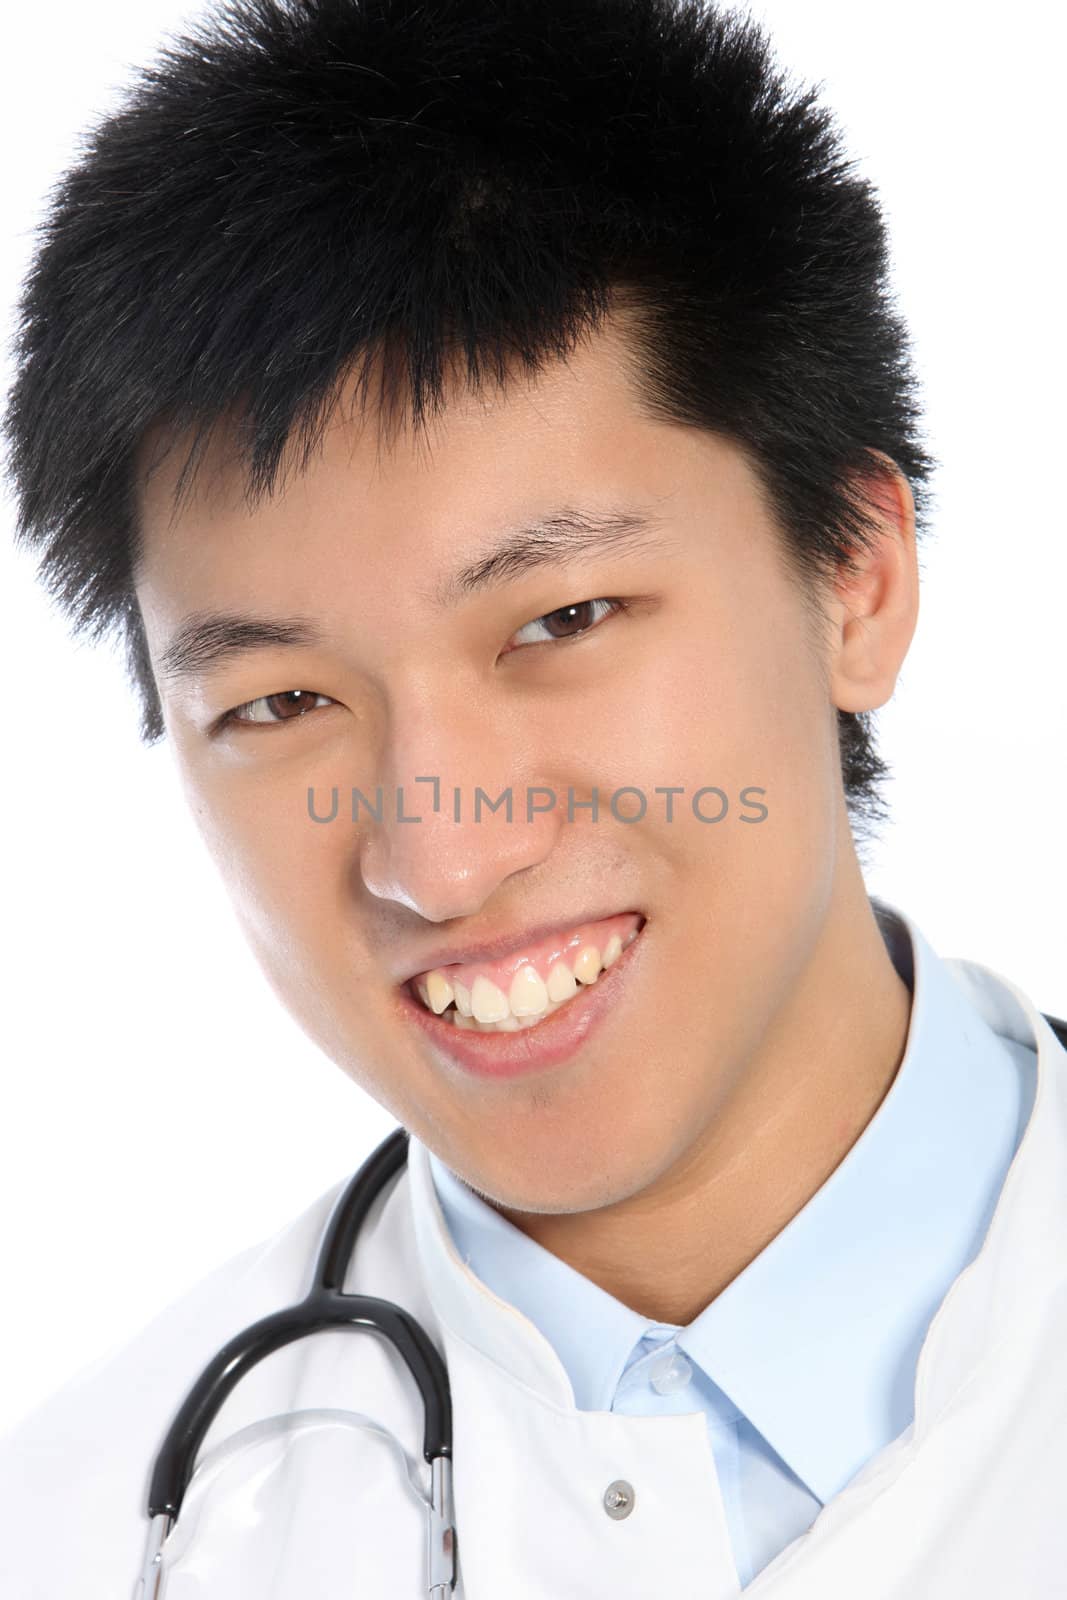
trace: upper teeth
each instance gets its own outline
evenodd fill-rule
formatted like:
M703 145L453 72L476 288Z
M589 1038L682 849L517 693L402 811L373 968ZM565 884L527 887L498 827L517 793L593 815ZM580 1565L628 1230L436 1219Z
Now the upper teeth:
M440 969L435 969L418 982L418 992L425 1005L439 1015L453 1002L460 1017L484 1024L506 1024L513 1020L539 1017L577 994L580 985L590 985L595 982L601 970L610 967L638 934L635 928L623 942L616 933L610 937L602 951L590 943L579 949L571 965L558 958L549 971L547 981L542 980L532 963L527 962L515 973L507 993L485 975L478 974L470 991L459 981L451 982Z
M538 1015L546 1009L549 997L548 989L532 965L521 966L513 979L504 1006L516 1017ZM495 1003L496 997L504 998L499 988L480 977L476 982L475 991L483 981L492 993L491 1000ZM503 1012L491 1017L485 1017L479 1010L472 994L472 1004L475 1016L480 1020L501 1020Z

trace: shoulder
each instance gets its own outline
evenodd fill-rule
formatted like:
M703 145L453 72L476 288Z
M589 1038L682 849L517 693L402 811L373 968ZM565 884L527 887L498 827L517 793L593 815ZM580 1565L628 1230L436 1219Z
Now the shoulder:
M304 1295L316 1245L341 1185L336 1185L273 1237L229 1260L148 1324L125 1347L88 1367L0 1441L0 1593L16 1600L52 1600L62 1566L76 1573L80 1600L95 1600L132 1590L143 1554L148 1479L156 1448L184 1392L222 1343L259 1317Z

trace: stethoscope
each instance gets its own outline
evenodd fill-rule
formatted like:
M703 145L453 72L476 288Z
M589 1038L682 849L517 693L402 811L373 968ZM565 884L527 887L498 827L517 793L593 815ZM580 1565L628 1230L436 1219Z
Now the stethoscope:
M456 1544L452 1492L452 1420L450 1387L445 1363L422 1327L407 1311L387 1300L343 1292L342 1283L363 1223L374 1201L407 1160L408 1131L399 1126L368 1157L337 1200L324 1233L310 1291L299 1304L263 1318L226 1343L195 1382L171 1424L154 1464L148 1496L149 1539L137 1600L160 1600L164 1585L163 1546L175 1524L205 1435L232 1389L261 1359L304 1336L341 1327L371 1330L390 1341L402 1357L419 1388L424 1410L423 1456L431 1468L431 1486L427 1509L427 1566L428 1600L447 1600L456 1582Z
M452 1490L452 1423L450 1387L445 1363L421 1326L404 1309L384 1299L345 1293L341 1286L365 1218L378 1195L406 1162L409 1132L400 1126L367 1158L336 1202L323 1237L310 1292L300 1304L261 1319L224 1346L198 1378L174 1419L156 1459L150 1483L148 1513L150 1521L148 1547L137 1600L160 1600L163 1590L162 1548L173 1528L193 1472L197 1452L222 1405L239 1380L268 1355L302 1337L325 1330L346 1327L368 1329L393 1342L419 1387L424 1410L423 1454L431 1469L431 1491L427 1506L427 1566L428 1600L447 1600L456 1582L456 1542ZM1061 1042L1067 1047L1067 1021L1042 1013Z

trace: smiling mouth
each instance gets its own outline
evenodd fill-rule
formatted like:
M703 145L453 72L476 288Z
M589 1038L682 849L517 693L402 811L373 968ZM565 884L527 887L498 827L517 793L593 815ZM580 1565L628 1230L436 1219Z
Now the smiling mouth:
M459 1029L484 1033L506 1033L532 1028L568 1005L602 975L640 935L647 918L630 913L598 924L600 941L580 935L571 938L571 948L551 959L521 959L506 985L476 968L435 968L408 981L405 990L427 1010Z

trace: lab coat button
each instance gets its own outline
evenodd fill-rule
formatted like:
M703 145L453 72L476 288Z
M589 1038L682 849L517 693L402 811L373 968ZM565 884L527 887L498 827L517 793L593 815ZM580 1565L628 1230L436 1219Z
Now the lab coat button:
M661 1356L650 1368L650 1384L657 1393L665 1395L679 1391L689 1383L692 1375L692 1366L683 1353L675 1347Z
M617 1521L629 1516L634 1507L635 1497L633 1486L625 1480L615 1480L606 1489L603 1500L604 1507L608 1515Z

